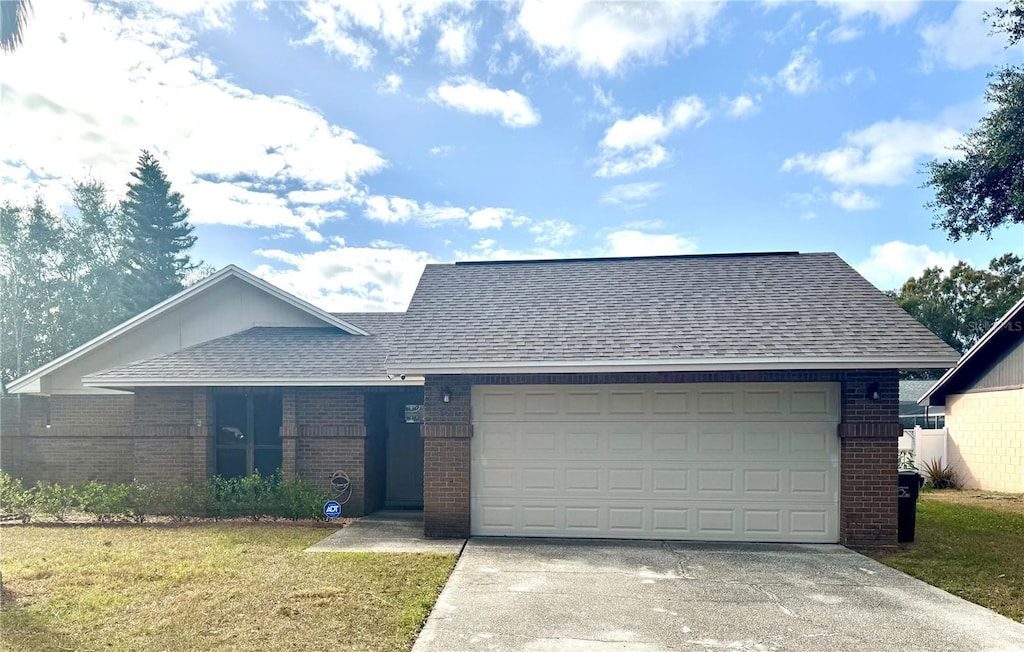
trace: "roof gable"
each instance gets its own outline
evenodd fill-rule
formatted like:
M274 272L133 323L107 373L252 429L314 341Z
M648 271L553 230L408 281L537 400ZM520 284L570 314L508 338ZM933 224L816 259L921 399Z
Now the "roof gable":
M394 345L387 369L394 373L484 373L527 369L540 372L809 368L945 368L955 363L956 353L833 253L774 253L427 265L407 312L402 337Z
M920 405L944 405L946 395L963 388L988 370L1001 354L1024 341L1024 296L1015 304L964 354L953 368L949 369L919 401Z
M367 332L345 320L324 311L276 287L233 265L229 265L199 282L39 368L11 382L8 388L12 393L50 393L54 374L66 376L60 389L74 391L80 389L79 376L132 361L132 349L138 349L137 359L165 353L257 325L260 319L280 319L284 322L276 325L332 327L350 335L365 336ZM214 319L207 323L193 315L176 319L175 315L185 312L230 312L233 308L224 298L237 298L235 314L228 319ZM177 331L165 334L162 338L144 338L144 332L175 322Z

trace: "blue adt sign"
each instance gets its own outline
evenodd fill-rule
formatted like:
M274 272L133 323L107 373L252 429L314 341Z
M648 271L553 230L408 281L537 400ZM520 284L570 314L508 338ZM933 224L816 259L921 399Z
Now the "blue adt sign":
M332 500L327 502L324 506L323 512L326 517L330 519L341 517L342 508L340 503Z

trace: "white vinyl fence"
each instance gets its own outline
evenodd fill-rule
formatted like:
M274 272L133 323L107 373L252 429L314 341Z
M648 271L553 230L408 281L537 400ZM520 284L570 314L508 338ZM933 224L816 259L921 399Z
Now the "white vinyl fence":
M899 450L913 450L916 467L920 469L924 464L936 459L940 460L943 466L948 463L948 432L946 428L938 429L924 429L918 426L912 429L905 429L899 440Z

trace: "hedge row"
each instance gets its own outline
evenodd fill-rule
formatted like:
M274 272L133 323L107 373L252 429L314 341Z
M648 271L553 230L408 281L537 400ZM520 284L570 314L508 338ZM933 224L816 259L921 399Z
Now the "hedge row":
M18 480L0 471L0 520L19 520L27 524L36 514L44 514L62 522L75 513L88 513L101 522L127 520L142 524L148 517L165 516L180 522L200 518L221 519L244 516L256 522L264 518L282 518L295 521L305 519L323 519L323 504L331 498L324 490L299 478L284 479L278 474L267 476L255 475L228 479L216 476L203 483L171 485L151 485L135 481L129 484L108 484L95 481L74 485L40 483L27 488Z

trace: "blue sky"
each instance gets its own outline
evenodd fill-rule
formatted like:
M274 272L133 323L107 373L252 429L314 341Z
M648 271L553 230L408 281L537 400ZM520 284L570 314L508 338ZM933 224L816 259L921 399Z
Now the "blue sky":
M56 207L66 203L69 182L92 174L120 193L141 147L155 151L190 208L199 239L195 254L216 267L234 262L326 308L341 310L403 309L426 262L451 260L783 250L836 251L882 289L894 287L928 265L981 264L1006 251L1024 252L1024 228L998 230L992 237L951 244L932 224L920 164L948 150L984 113L985 74L998 64L1024 61L1020 47L1009 52L980 19L990 3L900 1L612 3L458 2L230 2L187 0L117 6L68 1L38 4L22 50L0 59L0 181L4 197L20 201L39 191Z

